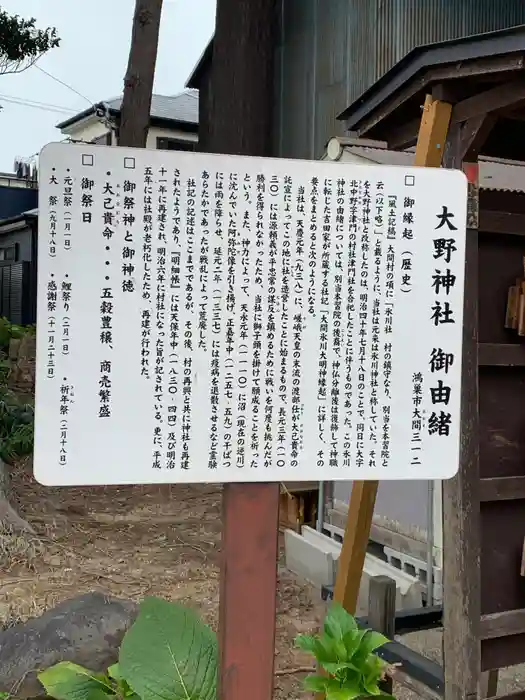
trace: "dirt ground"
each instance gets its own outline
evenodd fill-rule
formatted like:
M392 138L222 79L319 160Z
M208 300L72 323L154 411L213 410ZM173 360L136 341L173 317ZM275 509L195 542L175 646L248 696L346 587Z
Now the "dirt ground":
M212 486L191 486L77 489L51 489L40 486L33 480L30 461L26 461L13 471L13 483L18 509L39 534L38 542L8 540L8 549L0 534L0 629L37 615L64 600L86 592L97 590L118 597L140 600L144 595L155 595L182 602L198 609L204 620L217 629L219 587L220 509L221 488ZM312 660L292 647L296 634L317 630L326 610L317 590L294 578L283 566L283 549L281 545L277 612L276 669L274 700L297 700L312 697L302 691L301 681ZM421 653L441 663L442 630L412 633L399 640ZM525 664L501 671L498 694L516 691L525 687ZM396 684L393 692L398 700L418 700L418 695Z
M220 488L213 486L182 486L70 489L43 488L32 479L30 462L26 461L14 471L13 485L19 511L39 533L40 541L29 544L24 540L10 543L9 552L0 550L0 625L7 626L34 616L64 600L89 591L97 590L119 597L139 600L146 595L155 595L178 601L198 609L204 620L216 629L218 609L220 533L221 529ZM296 634L317 629L325 609L314 588L296 582L280 565L277 616L275 700L288 700L309 697L302 691L301 680L305 674L293 670L312 665L310 659L292 647Z

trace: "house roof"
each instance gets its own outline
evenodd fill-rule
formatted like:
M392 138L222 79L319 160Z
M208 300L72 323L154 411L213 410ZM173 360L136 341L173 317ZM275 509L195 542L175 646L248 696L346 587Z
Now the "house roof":
M3 229L11 227L16 224L20 224L28 220L38 218L38 207L18 214L8 217L4 219L0 219L0 233L8 233Z
M199 111L198 106L198 92L190 90L186 90L178 94L169 96L153 94L150 113L151 121L172 122L182 125L197 127ZM100 102L58 124L57 128L62 130L95 113L98 108L107 108L112 116L119 116L122 102L122 96L115 98Z
M525 193L525 161L512 161L490 157L480 156L479 161L479 185L482 190L504 191L518 193ZM329 142L327 149L327 159L345 163L345 154L354 154L376 164L396 166L413 166L415 152L413 148L403 151L395 151L389 150L384 146L377 146L349 144L348 140L335 138Z
M186 87L192 89L198 90L200 87L200 82L203 74L212 58L213 50L213 36L212 36L201 55L186 82Z
M450 63L469 61L486 57L493 57L518 52L525 52L525 25L519 25L511 28L489 32L418 46L409 52L338 116L339 120L345 120L348 128L352 129L362 118L394 92L425 69Z
M356 135L385 140L399 148L414 143L425 95L431 93L435 87L448 95L442 99L455 103L467 100L497 87L507 85L510 92L514 81L520 82L525 76L525 24L510 28L417 47L395 65L337 117L345 122L346 129ZM525 114L509 114L501 112L483 147L482 153L490 156L525 159L525 147L521 147L523 126L520 120ZM403 140L407 130L411 132L411 138Z

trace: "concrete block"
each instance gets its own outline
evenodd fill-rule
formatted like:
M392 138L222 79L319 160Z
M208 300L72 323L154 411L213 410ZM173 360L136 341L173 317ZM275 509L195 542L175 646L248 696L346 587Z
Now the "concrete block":
M416 577L422 584L422 588L426 593L427 573L427 562L420 559L384 546L384 553L387 558L388 563L393 567L402 570L411 575ZM432 604L440 604L442 601L442 569L437 566L433 566L434 597Z
M323 532L332 539L341 544L344 538L345 529L328 522L323 522Z
M367 554L365 560L359 595L359 607L364 611L360 614L366 614L368 609L369 582L372 577L383 575L392 578L396 583L396 610L401 610L418 607L422 607L422 587L420 582L415 578L402 571L396 569L385 562L371 555Z
M333 585L342 546L331 538L308 526L303 526L301 535L289 530L285 530L285 542L286 564L288 569L319 587L323 585ZM368 611L369 582L372 577L379 575L387 575L396 581L396 609L400 610L422 606L423 585L418 579L369 554L366 553L360 588L357 610L357 615L366 615Z
M297 533L289 529L285 529L285 559L286 567L295 574L302 577L320 589L324 585L333 585L335 580L335 574L334 559L331 553L316 544L309 541Z
M332 555L334 559L338 559L341 551L341 545L327 536L315 529L308 526L303 526L301 533L304 538L309 542L319 547Z

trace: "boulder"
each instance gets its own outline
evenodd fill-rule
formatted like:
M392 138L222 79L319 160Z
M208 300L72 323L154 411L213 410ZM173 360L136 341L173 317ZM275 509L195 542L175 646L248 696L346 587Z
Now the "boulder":
M89 593L64 602L40 617L0 632L0 691L9 692L19 698L31 698L46 695L37 678L37 673L61 661L71 661L96 672L101 672L117 661L122 638L135 619L138 607L131 601L112 598L99 593Z

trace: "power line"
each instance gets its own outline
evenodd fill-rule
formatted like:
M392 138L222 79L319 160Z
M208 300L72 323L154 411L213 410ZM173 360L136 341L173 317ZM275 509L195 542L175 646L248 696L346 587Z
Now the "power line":
M56 105L45 103L29 100L15 96L0 94L0 100L9 103L20 106L32 107L38 109L40 109L44 111L53 112L66 115L74 114L76 110Z
M18 101L23 103L27 103L66 112L71 112L76 111L75 109L61 105L34 100L19 96L15 95L7 94L0 94L1 98L8 100Z
M35 63L34 67L47 76L59 84L60 84L68 89L89 103L93 107L94 105L92 101L84 95L71 86L50 73Z

